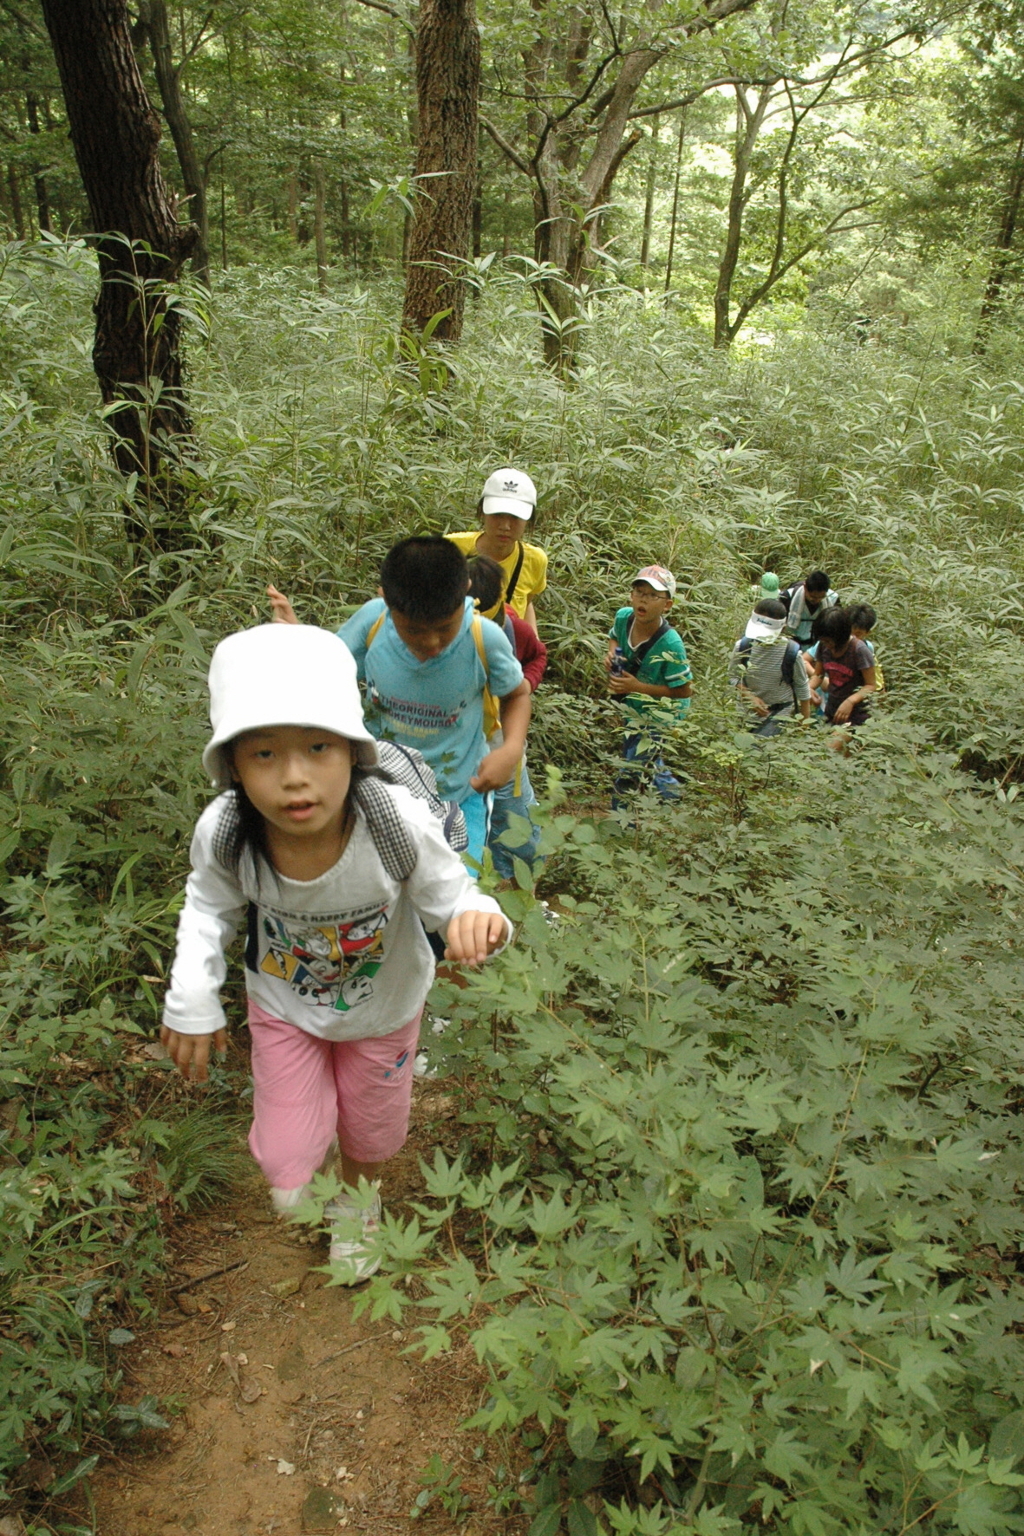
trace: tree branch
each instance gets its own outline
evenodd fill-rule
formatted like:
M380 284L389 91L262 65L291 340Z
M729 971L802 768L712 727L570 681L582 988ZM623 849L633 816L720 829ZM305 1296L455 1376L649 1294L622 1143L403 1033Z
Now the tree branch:
M735 319L730 328L730 339L736 335L748 316L774 286L795 266L814 250L822 246L832 233L836 232L842 221L849 213L861 210L880 200L876 196L842 208L828 224L782 265L778 267L774 275L770 273L765 279L739 306ZM868 227L876 221L867 221L854 225L844 226L840 232L856 228Z
M359 3L388 15L400 23L413 38L417 35L415 29L406 18L401 15L397 10L383 0L359 0Z
M576 110L585 103L596 86L605 70L615 58L620 56L618 49L605 57L598 66L583 93L573 100L565 110L552 120L555 125L562 122ZM609 98L614 92L614 87Z
M211 10L206 15L193 42L187 50L175 68L174 72L176 76L180 76L187 63L194 57L204 40L207 29L214 17L215 12Z
M525 175L532 178L534 174L534 170L504 138L497 128L483 115L483 114L479 114L479 122L498 147L516 167Z
M725 86L767 87L777 82L777 77L765 80L747 77L723 76L711 80L701 85L686 96L656 106L636 110L628 114L628 121L664 114L691 105L703 95L715 89Z
M42 29L26 14L8 0L0 0L0 6L6 11L21 25L44 41L49 42L46 32Z

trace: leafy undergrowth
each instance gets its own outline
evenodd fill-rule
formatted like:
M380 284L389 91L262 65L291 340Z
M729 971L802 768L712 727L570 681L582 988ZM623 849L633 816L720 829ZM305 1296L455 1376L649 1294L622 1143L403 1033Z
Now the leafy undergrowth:
M445 1002L449 1069L463 1075L465 1147L455 1162L437 1154L415 1219L387 1224L388 1273L371 1281L363 1305L419 1327L428 1353L467 1333L492 1375L492 1397L473 1422L490 1431L518 1428L536 1448L532 1535L681 1536L760 1530L798 1533L1020 1530L1024 1425L1022 1123L1020 904L1024 891L1024 821L1014 803L971 784L916 731L876 726L849 760L798 734L744 760L742 819L697 779L680 806L579 821L553 808L545 835L561 915L552 927L529 896L509 898L524 914L521 944Z
M532 762L557 764L576 805L605 801L616 726L599 670L607 623L637 566L664 558L681 578L676 614L697 674L695 704L674 751L690 782L680 808L639 807L635 825L552 809L544 889L562 913L553 929L524 897L522 943L437 1010L459 1021L443 1042L464 1084L465 1150L457 1165L438 1164L418 1228L389 1229L395 1273L417 1266L421 1282L376 1281L372 1305L396 1310L425 1283L427 1347L444 1347L444 1329L469 1330L495 1378L484 1426L517 1426L535 1451L534 1533L622 1533L1004 1531L1021 1524L1017 1249L1020 816L1014 796L1022 715L1021 384L930 348L855 348L834 337L792 336L754 358L725 359L637 294L609 295L588 323L576 386L565 391L538 365L533 301L497 280L479 299L442 398L394 347L393 293L351 288L320 297L295 273L233 272L214 295L211 338L189 356L198 449L175 549L125 543L124 485L112 470L88 361L94 259L82 245L0 259L2 412L0 891L0 1195L11 1240L0 1270L0 1470L17 1489L48 1464L60 1501L109 1435L159 1408L118 1401L117 1332L144 1315L160 1272L166 1213L204 1195L198 1163L228 1182L236 1132L229 1095L209 1095L203 1120L139 1043L153 1036L202 781L205 664L217 638L261 618L267 579L290 590L302 617L325 623L375 590L378 559L397 532L467 525L483 475L503 460L526 464L542 491L535 533L552 557L541 621L552 659L531 732ZM762 567L792 580L813 564L827 567L845 596L874 601L891 701L848 761L811 735L758 752L736 737L724 663Z

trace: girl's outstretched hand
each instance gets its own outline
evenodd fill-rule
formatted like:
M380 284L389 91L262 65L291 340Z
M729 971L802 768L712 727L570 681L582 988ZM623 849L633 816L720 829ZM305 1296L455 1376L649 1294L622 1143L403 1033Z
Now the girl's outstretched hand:
M298 624L299 622L289 599L270 583L266 589L270 602L272 617L272 622Z
M197 1082L205 1082L208 1077L208 1066L211 1042L218 1052L223 1053L227 1050L227 1038L225 1029L218 1030L214 1034L196 1035L179 1033L170 1029L166 1025L161 1027L160 1038L170 1057L182 1075Z
M472 965L480 964L504 942L508 931L506 920L501 913L469 910L462 913L452 919L447 927L445 959Z

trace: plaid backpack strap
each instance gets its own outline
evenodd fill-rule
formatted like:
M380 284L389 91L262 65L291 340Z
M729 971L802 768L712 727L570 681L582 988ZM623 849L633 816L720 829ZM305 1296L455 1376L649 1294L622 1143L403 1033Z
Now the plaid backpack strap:
M223 797L212 839L212 850L215 860L225 869L231 869L231 851L235 844L239 827L239 818L236 799L234 793Z
M415 867L417 858L416 852L393 798L382 780L369 773L353 775L352 793L367 822L372 839L385 870L394 879L401 882L407 879Z
M469 841L464 814L456 802L442 799L438 793L435 775L431 767L417 750L399 743L381 740L377 742L379 765L377 773L387 781L405 786L415 798L425 800L433 816L440 821L446 841L457 853L468 849Z

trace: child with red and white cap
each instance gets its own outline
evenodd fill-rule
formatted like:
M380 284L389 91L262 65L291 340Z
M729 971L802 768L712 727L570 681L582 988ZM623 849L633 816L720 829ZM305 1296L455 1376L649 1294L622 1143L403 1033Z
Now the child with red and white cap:
M634 767L621 773L616 780L612 803L617 809L626 793L637 788L641 777L637 768L649 769L654 789L663 800L678 800L681 786L662 761L660 748L665 732L685 719L692 694L692 673L681 637L666 619L677 589L673 574L661 565L649 565L638 571L631 586L629 605L618 610L610 632L606 663L609 691L622 703L626 719L622 756Z

